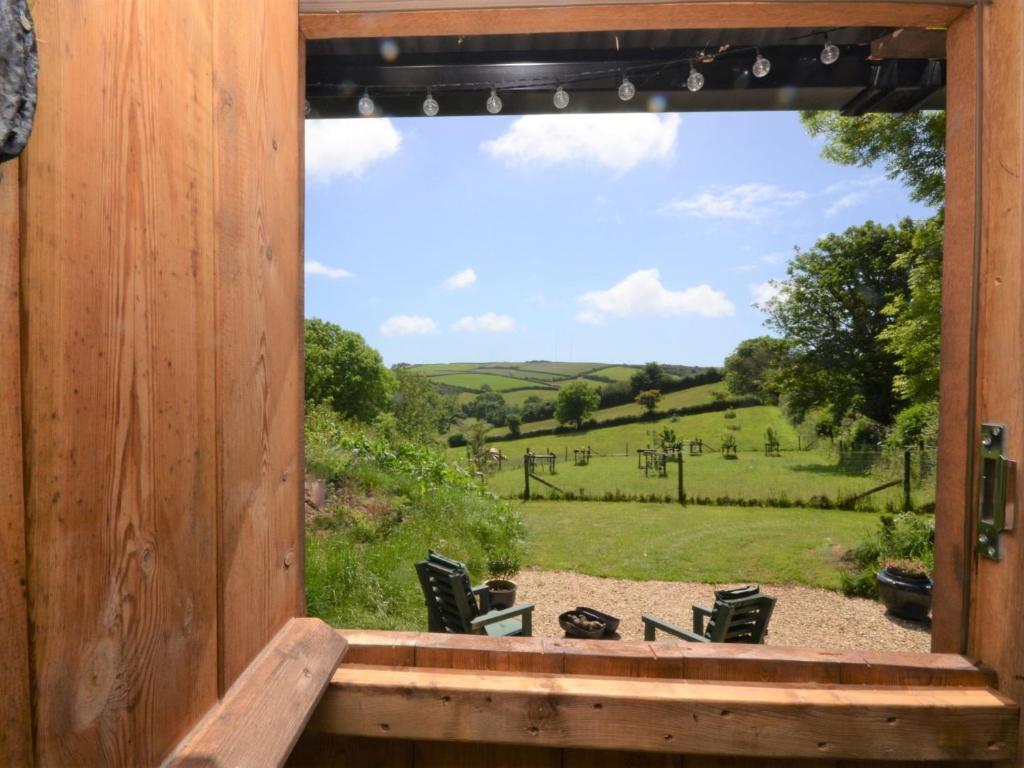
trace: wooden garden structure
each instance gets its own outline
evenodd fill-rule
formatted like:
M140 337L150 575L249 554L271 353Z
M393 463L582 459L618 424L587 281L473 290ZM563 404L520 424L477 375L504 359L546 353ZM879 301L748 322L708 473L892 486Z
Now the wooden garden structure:
M692 0L304 0L177 0L170 2L34 0L40 62L39 111L26 153L0 166L0 759L3 765L346 765L524 765L827 766L994 763L1020 765L1019 703L1024 697L1024 536L1001 525L1002 504L978 501L981 475L1024 452L1024 0ZM342 114L352 104L313 85L330 82L330 51L378 50L380 38L437 39L486 51L510 36L578 35L579 44L636 31L881 30L874 53L948 62L941 89L870 87L845 68L849 104L947 104L948 160L933 654L909 655L758 647L500 639L338 630L304 618L302 500L302 248L304 96L314 114ZM709 87L707 108L767 107L791 92L789 106L842 106L834 90L797 86L766 94ZM509 111L540 111L549 94L509 98ZM479 93L450 101L452 114L479 108ZM999 444L981 445L982 424L1000 423Z

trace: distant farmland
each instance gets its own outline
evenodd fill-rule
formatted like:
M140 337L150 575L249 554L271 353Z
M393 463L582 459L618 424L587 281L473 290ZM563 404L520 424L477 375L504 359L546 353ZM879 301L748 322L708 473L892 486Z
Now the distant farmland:
M627 381L643 366L605 363L577 363L541 361L525 362L454 363L413 365L408 369L427 377L448 391L460 393L460 401L471 397L488 387L493 391L502 393L510 404L521 404L527 397L537 396L545 400L554 399L560 387L570 382L583 380L595 384ZM708 369L699 367L664 365L669 380L702 372Z

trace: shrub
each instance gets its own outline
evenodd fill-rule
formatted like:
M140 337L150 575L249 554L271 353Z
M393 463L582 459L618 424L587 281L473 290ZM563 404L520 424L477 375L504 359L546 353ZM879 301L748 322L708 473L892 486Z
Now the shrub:
M856 548L847 553L844 558L851 564L850 570L841 573L841 588L845 595L878 598L878 588L874 575L889 562L900 561L913 561L920 564L922 570L930 574L934 567L934 522L929 518L911 513L904 513L896 516L884 515L880 518L878 528Z

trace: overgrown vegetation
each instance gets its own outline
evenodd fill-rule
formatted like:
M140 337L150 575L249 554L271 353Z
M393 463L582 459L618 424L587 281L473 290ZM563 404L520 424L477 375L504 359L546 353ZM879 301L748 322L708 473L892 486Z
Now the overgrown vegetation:
M895 516L884 515L879 518L877 529L848 554L846 558L851 564L851 569L841 572L841 588L845 595L878 599L879 592L875 574L889 564L898 564L904 570L919 570L931 575L934 567L934 517L906 513Z
M467 472L448 463L436 449L414 440L384 436L363 424L344 420L327 406L309 406L306 419L306 455L308 472L328 482L328 502L322 510L307 512L306 561L308 612L338 626L396 629L425 629L425 609L414 566L432 548L467 563L475 582L480 582L493 563L517 563L521 557L525 531L520 514L482 488Z

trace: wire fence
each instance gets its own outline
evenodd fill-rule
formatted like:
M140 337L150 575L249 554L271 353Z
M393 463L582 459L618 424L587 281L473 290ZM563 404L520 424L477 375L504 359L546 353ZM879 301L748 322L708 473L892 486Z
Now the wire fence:
M497 464L485 467L482 475L491 490L504 498L671 502L729 505L798 506L876 510L926 509L934 503L936 460L934 449L849 451L831 445L811 450L775 450L723 452L723 448L695 450L684 444L678 452L665 453L649 449L602 453L585 447L557 452L539 449L532 458L502 456Z

